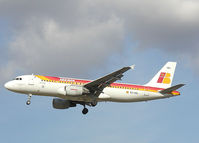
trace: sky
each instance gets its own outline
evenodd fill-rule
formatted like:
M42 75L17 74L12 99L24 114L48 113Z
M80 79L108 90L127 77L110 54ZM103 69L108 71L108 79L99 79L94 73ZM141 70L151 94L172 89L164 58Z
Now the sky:
M60 142L84 143L93 142L99 143L103 142L150 143L148 142L159 143L178 142L185 143L189 142L194 143L198 142L199 120L198 110L199 106L198 101L199 99L197 90L199 81L199 18L199 0L138 0L75 0L71 1L67 0L61 0L57 1L51 0L0 0L0 111L1 115L0 122L0 142L13 143L21 142L38 143L49 142L47 143ZM177 61L177 66L173 84L185 83L187 85L179 90L182 95L177 97L146 102L132 103L99 103L95 108L90 107L89 112L86 116L81 114L82 106L65 110L56 110L52 108L52 97L45 97L33 96L31 106L26 105L27 96L7 91L3 86L5 82L11 80L17 75L32 74L37 74L80 78L85 79L95 79L104 75L112 72L124 66L135 64L135 70L128 71L123 78L122 82L138 84L145 84L150 80L167 61Z

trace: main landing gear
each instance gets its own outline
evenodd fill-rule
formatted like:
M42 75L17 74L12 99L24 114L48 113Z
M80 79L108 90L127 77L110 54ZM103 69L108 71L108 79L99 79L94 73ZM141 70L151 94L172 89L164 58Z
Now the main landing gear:
M28 105L32 104L31 103L31 100L32 94L28 94L28 99L26 103Z
M84 115L88 113L88 109L84 106L84 109L82 110L82 114L84 114Z
M94 100L90 103L92 107L95 107L97 105L97 101L95 100Z
M94 107L97 105L97 101L95 100L94 100L88 104L84 103L82 104L84 107L82 111L82 115L83 113L84 115L88 113L88 108L87 110L86 105Z

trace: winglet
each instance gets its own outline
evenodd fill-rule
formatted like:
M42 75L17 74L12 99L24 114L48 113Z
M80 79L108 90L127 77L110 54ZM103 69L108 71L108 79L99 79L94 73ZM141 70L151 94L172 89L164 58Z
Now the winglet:
M128 66L133 70L135 67L135 65L130 65L132 66Z

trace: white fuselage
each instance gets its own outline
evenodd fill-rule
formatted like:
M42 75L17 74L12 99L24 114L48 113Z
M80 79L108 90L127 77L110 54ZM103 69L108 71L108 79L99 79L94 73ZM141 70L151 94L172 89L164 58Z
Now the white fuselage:
M57 97L68 100L77 101L90 102L92 101L94 97L90 95L72 96L60 94L59 90L64 88L66 86L71 84L62 83L56 82L47 82L33 75L26 75L22 76L19 76L18 79L20 80L13 80L6 83L5 86L8 89L14 92L26 94L38 95L43 96L48 96ZM174 95L168 94L169 95L164 95L158 92L153 92L145 90L131 89L124 89L120 88L106 87L103 91L96 99L98 101L103 101L124 102L129 102L144 101L156 99L165 98L173 96Z

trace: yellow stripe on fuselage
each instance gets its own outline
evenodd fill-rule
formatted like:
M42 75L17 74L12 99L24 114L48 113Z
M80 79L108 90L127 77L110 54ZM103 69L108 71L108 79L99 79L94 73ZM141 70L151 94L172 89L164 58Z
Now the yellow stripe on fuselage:
M43 76L38 75L34 75L37 77L41 79L42 80L49 80L49 79Z

